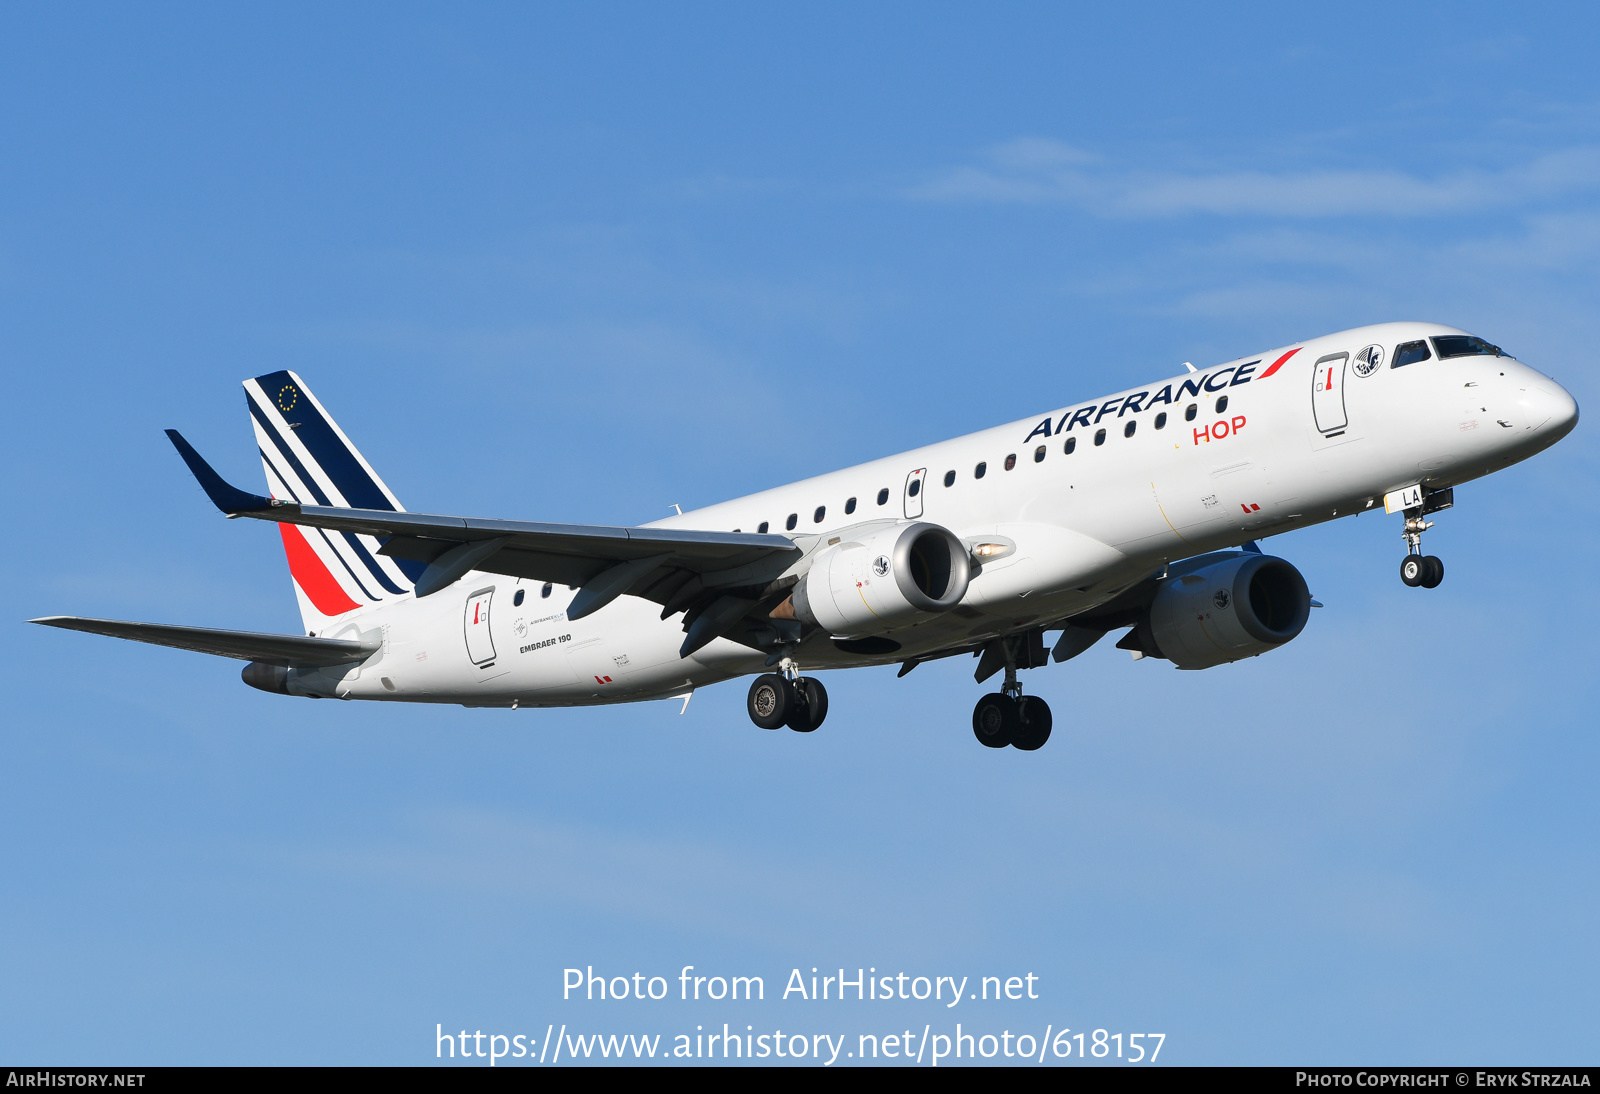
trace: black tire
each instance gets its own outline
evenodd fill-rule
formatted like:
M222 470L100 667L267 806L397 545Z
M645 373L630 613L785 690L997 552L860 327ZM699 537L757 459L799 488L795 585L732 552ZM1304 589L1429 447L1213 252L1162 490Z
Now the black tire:
M786 723L792 730L799 732L812 732L822 724L828 712L828 697L822 683L814 678L799 678L792 686L795 700L793 709Z
M975 706L973 716L973 731L979 742L989 748L1004 748L1010 744L1018 723L1017 705L1010 697L1002 693L992 693L982 697Z
M786 723L795 705L791 685L777 674L762 674L753 682L747 696L747 710L753 723L762 729L775 730Z
M1402 561L1400 570L1403 583L1410 587L1420 587L1429 571L1424 556L1408 554Z
M1426 572L1420 583L1423 588L1431 589L1435 588L1442 582L1444 575L1444 563L1436 556L1425 556L1423 560Z
M1031 751L1041 748L1049 739L1053 722L1051 710L1044 700L1036 696L1025 696L1021 700L1017 727L1012 734L1011 746L1020 750Z

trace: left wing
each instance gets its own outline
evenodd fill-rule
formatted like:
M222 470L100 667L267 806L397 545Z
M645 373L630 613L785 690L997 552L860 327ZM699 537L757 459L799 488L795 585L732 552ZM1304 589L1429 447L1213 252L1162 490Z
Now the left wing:
M684 610L687 637L680 654L686 656L723 634L755 646L779 625L756 612L764 601L782 599L774 583L805 554L801 547L785 536L674 529L553 524L303 505L248 493L226 483L174 429L165 432L214 504L226 515L308 526L372 536L384 541L379 553L428 563L414 587L418 598L439 591L473 570L579 587L566 615L574 621L601 609L622 594L636 595L663 605L662 619Z

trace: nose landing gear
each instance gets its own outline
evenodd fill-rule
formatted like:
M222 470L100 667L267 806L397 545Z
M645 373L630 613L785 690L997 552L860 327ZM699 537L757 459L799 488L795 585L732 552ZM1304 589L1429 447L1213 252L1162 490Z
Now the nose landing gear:
M1410 587L1436 588L1442 581L1444 576L1444 564L1437 556L1423 555L1420 546L1422 533L1433 526L1433 522L1424 519L1427 512L1433 511L1424 505L1404 510L1405 520L1403 535L1409 552L1400 565L1402 583Z
M988 694L978 700L973 713L973 731L979 743L991 748L1015 747L1020 750L1031 751L1041 748L1050 737L1053 721L1051 710L1044 700L1036 696L1023 697L1016 673L1015 661L1008 648L1005 680L1001 692Z
M747 710L753 723L763 729L774 730L785 725L798 732L809 733L818 728L826 718L828 707L827 693L821 682L814 678L800 677L793 661L785 658L781 666L782 674L769 673L756 677L747 695Z

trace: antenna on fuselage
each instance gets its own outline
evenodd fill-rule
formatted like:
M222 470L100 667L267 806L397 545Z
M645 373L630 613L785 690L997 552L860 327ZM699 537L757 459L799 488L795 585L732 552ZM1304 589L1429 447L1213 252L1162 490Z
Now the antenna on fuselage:
M1196 367L1191 362L1185 361L1183 363L1185 368L1191 373L1197 372Z

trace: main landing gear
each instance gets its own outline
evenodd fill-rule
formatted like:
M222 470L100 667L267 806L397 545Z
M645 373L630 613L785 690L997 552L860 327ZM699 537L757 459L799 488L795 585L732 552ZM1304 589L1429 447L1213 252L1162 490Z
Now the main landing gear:
M973 730L978 741L989 748L1003 748L1008 746L1027 751L1037 750L1049 740L1053 722L1051 710L1044 700L1036 696L1022 696L1020 683L1017 679L1014 660L1008 657L1004 684L1001 692L988 694L979 699L973 713Z
M1405 517L1403 536L1407 545L1408 553L1401 563L1400 572L1403 583L1410 587L1436 588L1442 581L1444 576L1444 564L1437 556L1423 555L1420 547L1422 533L1433 526L1433 522L1425 520L1426 508L1419 506L1404 511Z
M781 675L772 673L759 675L751 686L747 696L747 709L753 723L763 729L773 730L785 725L798 732L811 733L824 722L828 709L828 697L824 687L818 679L798 676L798 667L786 658L783 663Z

